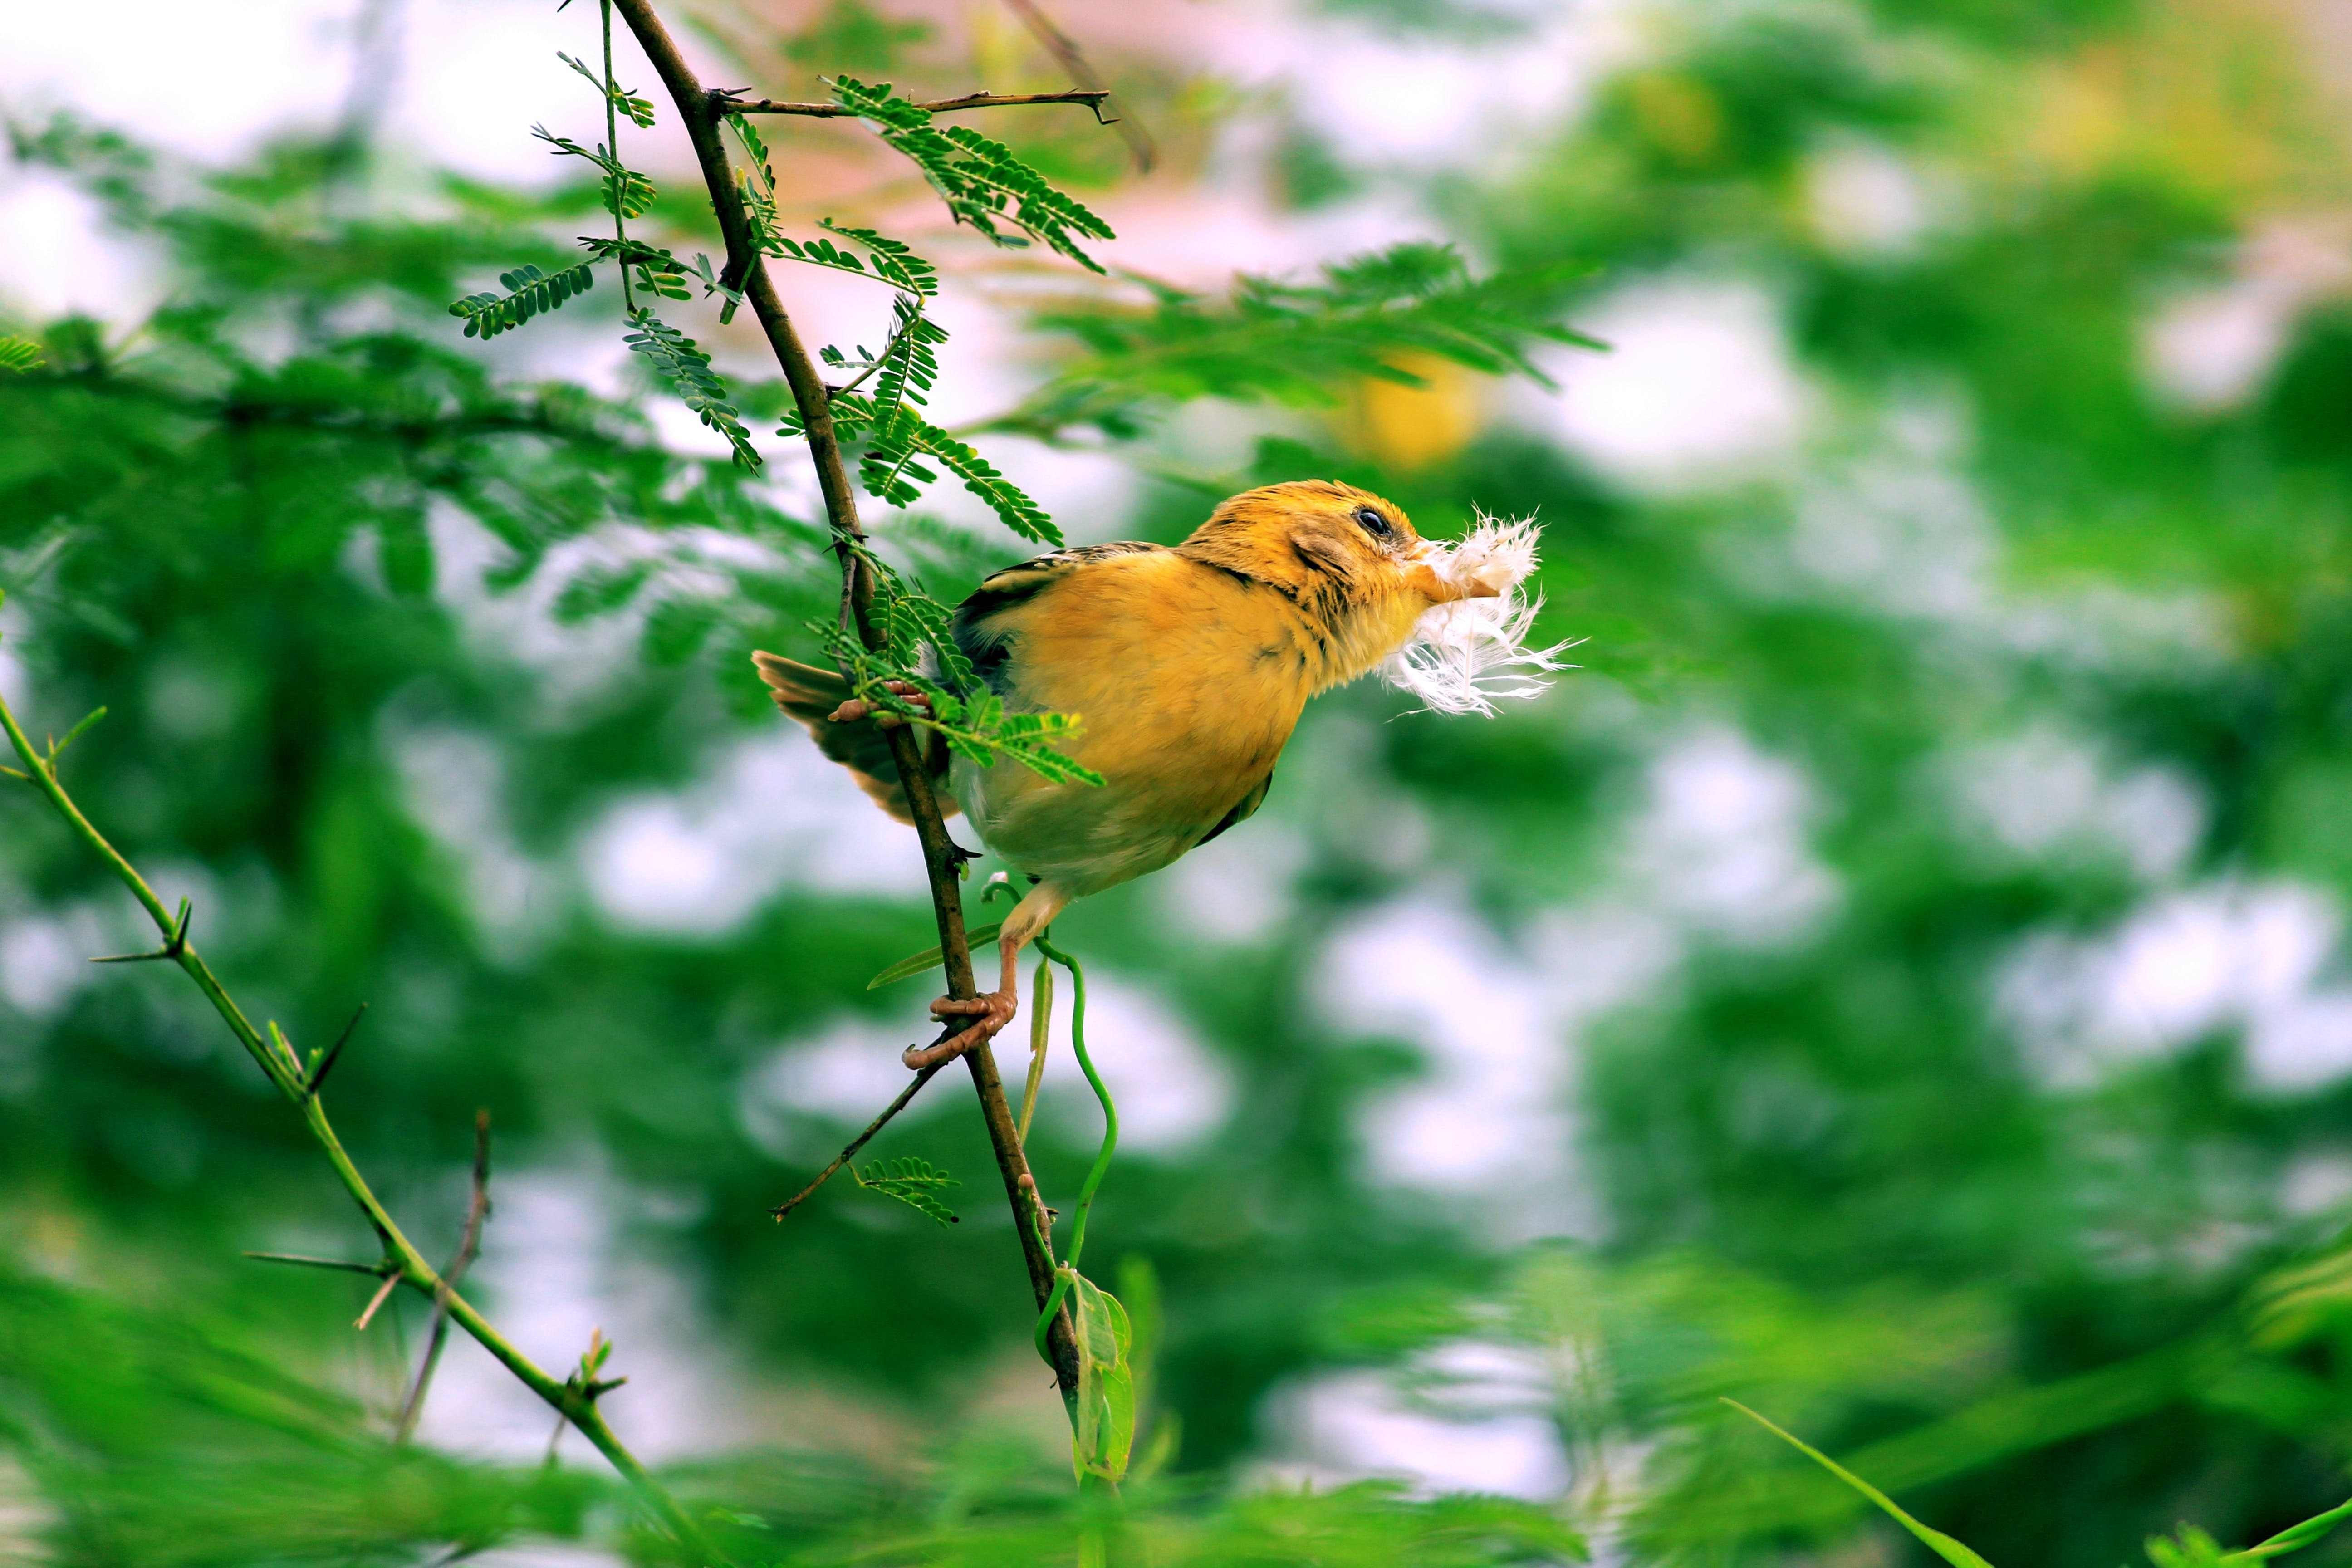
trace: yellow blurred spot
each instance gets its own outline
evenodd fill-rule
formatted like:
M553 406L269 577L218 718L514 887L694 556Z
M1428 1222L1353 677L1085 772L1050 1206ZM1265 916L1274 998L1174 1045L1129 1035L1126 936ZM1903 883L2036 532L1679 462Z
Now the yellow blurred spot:
M1721 145L1724 128L1722 112L1713 94L1704 85L1682 75L1656 71L1636 74L1627 84L1633 116L1645 139L1678 163L1696 165L1709 162Z
M1390 362L1423 381L1418 386L1369 378L1359 384L1341 425L1349 443L1391 467L1405 470L1423 468L1457 453L1475 435L1481 420L1474 375L1462 366L1432 354L1406 353Z

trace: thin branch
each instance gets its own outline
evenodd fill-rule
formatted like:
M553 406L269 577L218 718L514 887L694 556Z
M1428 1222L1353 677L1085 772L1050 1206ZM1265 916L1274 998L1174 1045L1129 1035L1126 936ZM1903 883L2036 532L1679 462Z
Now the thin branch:
M1108 97L1108 89L1076 45L1031 0L1006 0L1007 5L1070 76L1089 93ZM1098 100L1096 111L1099 121L1114 126L1128 146L1138 174L1149 174L1157 163L1157 146L1139 122L1126 115L1104 121Z
M877 648L886 641L870 615L874 579L862 562L865 535L821 375L779 299L743 208L719 129L721 116L749 108L704 89L647 0L614 0L672 100L686 127L727 247L726 278L740 286L785 375L817 473L843 579L844 604L864 646ZM977 996L961 899L958 852L947 832L925 763L924 744L908 725L885 731L922 848L950 997L968 1000ZM1055 1288L1054 1258L1024 1219L1028 1206L1021 1184L1029 1172L991 1047L985 1040L964 1054L1015 1223L1036 1306L1042 1311ZM1066 1400L1075 1400L1079 1373L1074 1334L1066 1310L1049 1324L1048 1351Z
M916 1095L945 1064L941 1062L927 1068L918 1073L897 1099L841 1151L840 1154L801 1191L770 1212L779 1222L809 1197L856 1155L880 1130L907 1106Z
M249 1259L364 1274L373 1277L390 1277L398 1274L397 1265L387 1260L371 1263L261 1251L245 1251L242 1256Z
M197 985L257 1065L297 1109L342 1184L378 1237L387 1262L395 1268L358 1326L363 1327L393 1289L403 1284L440 1300L445 1294L440 1276L399 1228L357 1168L333 1131L317 1094L309 1092L234 1003L186 934L185 913L174 918L147 881L91 823L58 784L0 693L0 727L37 787L80 840L116 873L175 951L173 962ZM634 1488L690 1558L705 1563L726 1564L699 1527L618 1439L588 1397L546 1373L520 1352L464 1298L451 1291L446 1293L447 1315L541 1400L566 1415Z
M1103 117L1102 103L1110 94L1108 89L1094 88L1055 93L1001 95L983 90L958 97L920 102L915 106L933 113L958 111L970 109L1042 104L1082 104L1093 110L1099 123L1110 125L1119 121ZM841 103L769 100L738 100L722 94L723 113L792 115L816 118L850 118L856 112Z
M404 1444L412 1434L446 1339L449 1301L457 1284L478 1254L481 1230L488 1213L489 1111L486 1108L477 1110L476 1146L469 1202L460 1244L448 1268L444 1270L435 1296L435 1307L423 1358L395 1426L394 1444Z

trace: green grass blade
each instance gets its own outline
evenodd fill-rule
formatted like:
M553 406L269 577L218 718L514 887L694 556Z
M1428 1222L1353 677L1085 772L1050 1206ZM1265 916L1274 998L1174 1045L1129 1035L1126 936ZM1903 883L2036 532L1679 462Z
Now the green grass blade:
M1849 1471L1824 1454L1739 1402L1725 1397L1723 1402L1755 1421L1809 1457L1870 1500L1954 1568L1992 1568L1987 1560L1958 1541L1919 1522L1877 1489Z
M865 988L869 991L928 971L940 965L944 958L942 949L936 946L892 963L877 974ZM967 932L968 946L977 948L995 939L1002 926L1001 921L972 929Z

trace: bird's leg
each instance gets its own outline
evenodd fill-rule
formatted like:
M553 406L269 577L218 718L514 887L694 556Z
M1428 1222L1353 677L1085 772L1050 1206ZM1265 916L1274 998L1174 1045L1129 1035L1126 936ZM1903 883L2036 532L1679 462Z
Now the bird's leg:
M1072 896L1048 879L1029 890L1004 922L997 938L1002 963L1000 989L968 1000L945 995L931 1004L931 1014L943 1021L959 1016L974 1016L974 1022L955 1035L928 1047L910 1047L901 1058L911 1068L919 1069L961 1054L999 1033L1016 1015L1018 1005L1017 971L1020 950L1066 908Z
M854 698L842 703L828 716L832 722L852 722L876 716L876 705L866 700ZM929 712L929 699L914 684L906 681L894 680L884 682L885 690L908 700L910 705ZM885 710L879 713L877 721L883 729L895 728L909 721L897 713Z

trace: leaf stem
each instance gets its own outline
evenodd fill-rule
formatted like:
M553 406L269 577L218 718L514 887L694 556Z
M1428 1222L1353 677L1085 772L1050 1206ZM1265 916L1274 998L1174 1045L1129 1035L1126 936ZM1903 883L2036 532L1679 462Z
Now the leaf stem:
M612 0L600 0L605 118L607 122L606 154L618 165L616 84L614 73L612 46ZM625 196L625 176L614 176L609 182L610 204L614 222L614 241L622 252L618 264L625 316L634 315L635 310L625 253L626 242L623 208Z
M845 1164L901 1110L946 1063L942 1062L922 1068L890 1105L868 1124L821 1173L798 1193L770 1213L779 1222L809 1197Z
M1072 1028L1074 1054L1103 1108L1105 1133L1096 1159L1081 1188L1066 1257L1055 1273L1054 1287L1038 1321L1035 1338L1041 1355L1047 1355L1046 1336L1079 1266L1091 1204L1112 1163L1118 1139L1118 1121L1114 1101L1093 1065L1086 1045L1084 1032L1086 985L1082 969L1074 959L1058 950L1042 933L1032 941L1044 958L1061 964L1070 974L1073 982Z

